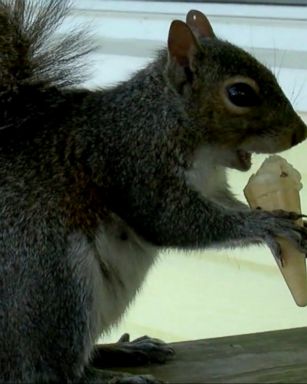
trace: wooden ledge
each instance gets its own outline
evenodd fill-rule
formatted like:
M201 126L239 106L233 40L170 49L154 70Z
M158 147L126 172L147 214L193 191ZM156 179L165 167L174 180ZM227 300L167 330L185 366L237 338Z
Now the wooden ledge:
M210 339L175 343L170 344L177 351L174 360L162 365L153 365L134 368L126 368L121 370L137 374L152 374L157 378L171 384L238 383L307 383L307 327L293 329Z

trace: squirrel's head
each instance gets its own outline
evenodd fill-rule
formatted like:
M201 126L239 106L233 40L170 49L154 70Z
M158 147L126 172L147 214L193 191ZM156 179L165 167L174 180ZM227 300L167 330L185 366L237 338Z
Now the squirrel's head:
M187 16L186 23L177 20L172 22L169 33L168 44L168 59L166 71L166 75L170 85L182 100L185 106L185 110L191 122L191 128L197 135L200 143L215 145L225 152L225 158L221 157L221 163L226 166L244 170L250 169L251 163L251 153L274 153L286 150L304 140L307 135L307 130L306 126L293 109L277 82L272 72L245 51L227 42L216 38L211 25L206 17L198 11L190 11Z

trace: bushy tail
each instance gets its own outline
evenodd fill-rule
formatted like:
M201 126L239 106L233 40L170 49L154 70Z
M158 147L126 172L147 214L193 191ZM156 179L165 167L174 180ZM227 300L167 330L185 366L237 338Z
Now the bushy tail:
M80 83L83 66L82 59L91 49L84 38L84 32L71 32L59 38L55 33L70 9L70 2L66 0L0 0L0 131L12 126L21 125L37 111L31 99L33 95L51 88L57 89Z

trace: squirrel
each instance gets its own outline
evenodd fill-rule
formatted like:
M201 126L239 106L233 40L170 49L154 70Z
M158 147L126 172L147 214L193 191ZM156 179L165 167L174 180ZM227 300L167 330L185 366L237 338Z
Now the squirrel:
M217 37L205 14L191 9L185 21L173 20L170 25L167 44L148 65L129 79L107 89L85 89L80 82L85 56L92 49L80 33L54 36L70 8L67 0L0 0L0 197L0 383L52 383L57 382L141 384L160 382L152 376L137 376L109 371L104 367L113 367L119 362L162 362L173 356L173 349L162 341L145 337L132 341L125 334L116 344L96 345L97 339L119 321L140 288L148 271L163 248L204 249L211 247L244 246L255 243L264 243L280 258L280 250L275 236L284 236L303 252L307 253L307 230L294 222L302 216L291 212L252 210L236 199L227 182L226 169L249 170L253 153L276 153L290 148L306 139L306 126L293 109L270 70L242 49Z

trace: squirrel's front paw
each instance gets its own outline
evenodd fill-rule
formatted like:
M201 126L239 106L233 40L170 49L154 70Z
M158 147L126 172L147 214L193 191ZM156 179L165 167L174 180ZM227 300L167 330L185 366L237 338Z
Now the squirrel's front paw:
M300 226L295 222L305 216L294 212L287 212L282 210L278 210L270 212L260 210L252 211L253 220L253 232L262 237L265 242L269 247L276 258L282 262L281 257L281 251L280 246L276 238L281 237L286 239L292 243L298 249L303 253L307 253L307 228L304 226Z

